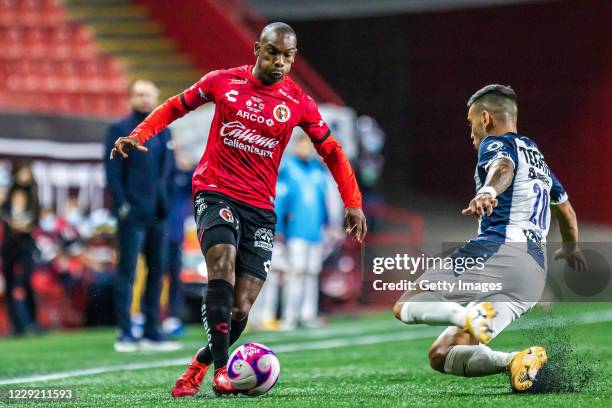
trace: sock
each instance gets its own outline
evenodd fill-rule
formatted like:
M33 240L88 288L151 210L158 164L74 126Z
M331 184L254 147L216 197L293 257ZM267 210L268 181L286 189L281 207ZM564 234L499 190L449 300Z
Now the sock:
M468 377L484 376L499 373L505 371L512 358L518 353L510 353L494 351L487 346L481 345L455 345L449 352L446 358L444 366L444 371L449 374Z
M400 317L402 321L407 324L418 323L423 323L431 325L454 325L460 328L465 327L466 313L466 308L454 302L406 302L402 305Z
M208 345L215 368L220 368L226 365L228 358L229 339L231 312L233 301L233 286L227 281L220 279L209 280L205 301L203 305L202 312L204 323L204 327L207 333L208 341Z
M233 320L231 322L231 326L229 336L229 347L236 342L246 327L248 319L248 315L247 318L239 321ZM204 347L206 348L201 349L195 358L198 362L206 365L210 365L213 361L212 353L209 347Z

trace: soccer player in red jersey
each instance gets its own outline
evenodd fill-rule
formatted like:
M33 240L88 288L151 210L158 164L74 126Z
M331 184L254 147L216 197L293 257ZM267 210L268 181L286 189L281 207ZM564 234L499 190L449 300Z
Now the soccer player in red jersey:
M249 311L265 280L270 263L276 216L274 212L275 188L281 156L295 127L300 126L308 135L330 170L337 184L345 206L345 224L348 233L361 243L366 235L366 221L362 209L362 197L350 164L319 112L316 104L288 75L297 53L297 38L292 28L285 23L272 23L265 27L253 49L257 59L255 65L210 72L194 85L180 94L169 99L154 111L128 136L117 139L110 156L126 157L130 151L147 152L146 142L172 122L207 102L215 102L216 108L206 148L193 176L193 189L198 236L207 263L209 282L201 313L208 336L208 345L198 350L189 366L177 381L172 391L174 397L192 396L196 394L208 368L214 363L213 391L218 394L236 393L227 376L228 349L240 336L246 325Z

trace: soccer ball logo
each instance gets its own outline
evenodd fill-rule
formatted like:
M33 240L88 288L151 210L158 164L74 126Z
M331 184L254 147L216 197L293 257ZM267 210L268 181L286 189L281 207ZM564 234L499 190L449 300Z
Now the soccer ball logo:
M247 343L237 348L230 356L228 362L228 376L232 385L237 389L249 396L257 396L265 394L273 388L279 378L280 370L280 364L278 359L272 350L263 345L255 343Z
M274 108L273 113L274 118L279 122L283 123L284 122L288 121L291 115L291 113L288 107L284 104L279 104Z

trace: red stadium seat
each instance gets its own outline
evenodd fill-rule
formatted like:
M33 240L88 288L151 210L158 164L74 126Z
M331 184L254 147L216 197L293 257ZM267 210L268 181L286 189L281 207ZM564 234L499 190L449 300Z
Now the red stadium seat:
M108 56L97 53L93 41L93 32L91 28L67 20L63 0L0 0L0 88L0 108L6 109L104 116L126 113L127 79L116 61Z
M11 26L17 22L17 0L0 0L0 25L5 26Z

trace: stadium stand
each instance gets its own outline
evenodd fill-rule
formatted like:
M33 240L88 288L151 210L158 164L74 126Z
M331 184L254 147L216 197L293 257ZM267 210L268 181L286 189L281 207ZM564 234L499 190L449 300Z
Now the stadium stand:
M235 0L226 3L223 10L216 2L189 1L191 5L174 11L171 2L152 0L0 0L0 49L4 50L0 58L0 110L105 117L119 116L127 111L126 90L129 81L138 78L151 79L159 85L162 99L171 96L194 83L205 71L244 64L252 60L252 42L264 22L243 2ZM342 104L342 100L305 60L296 65L292 76L316 99L322 102ZM233 53L219 52L219 44L232 44ZM190 16L195 24L179 24ZM207 24L199 24L203 17Z
M0 57L0 109L8 111L27 111L39 113L53 113L96 116L113 116L126 111L127 78L116 61L96 49L91 29L68 18L63 3L58 0L0 0L0 47L3 51Z

